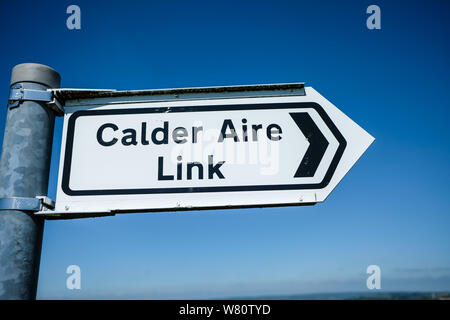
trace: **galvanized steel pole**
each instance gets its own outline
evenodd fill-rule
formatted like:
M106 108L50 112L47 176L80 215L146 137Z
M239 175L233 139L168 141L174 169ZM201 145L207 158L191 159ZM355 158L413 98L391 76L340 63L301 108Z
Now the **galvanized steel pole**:
M19 105L9 109L7 115L0 164L0 198L45 196L47 193L55 114L44 102L30 101L22 101ZM44 221L40 218L35 217L31 211L7 210L0 210L0 299L35 299L37 286ZM24 89L45 90L49 88L60 88L60 75L51 68L40 64L26 63L15 66L12 71L11 85L21 84Z

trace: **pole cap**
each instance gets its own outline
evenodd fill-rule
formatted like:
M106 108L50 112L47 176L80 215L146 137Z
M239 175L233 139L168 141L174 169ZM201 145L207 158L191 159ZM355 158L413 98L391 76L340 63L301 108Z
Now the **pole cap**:
M59 88L61 78L58 72L51 68L45 65L34 63L23 63L15 66L12 70L10 86L20 82L33 82L42 84L50 88Z

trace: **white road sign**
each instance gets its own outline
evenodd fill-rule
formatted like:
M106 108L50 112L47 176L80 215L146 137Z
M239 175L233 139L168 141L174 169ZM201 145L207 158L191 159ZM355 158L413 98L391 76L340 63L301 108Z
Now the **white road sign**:
M106 103L96 101L66 109L55 212L111 212L151 210L180 210L184 209L309 204L323 201L375 139L312 88L306 87L304 95L206 99L192 99L177 101L149 101Z

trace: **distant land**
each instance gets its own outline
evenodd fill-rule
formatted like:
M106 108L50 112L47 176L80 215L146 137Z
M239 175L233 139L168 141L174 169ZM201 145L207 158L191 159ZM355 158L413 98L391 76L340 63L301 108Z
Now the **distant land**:
M329 293L307 294L280 295L254 296L249 296L226 298L226 300L300 300L450 300L450 292L353 292L351 293Z

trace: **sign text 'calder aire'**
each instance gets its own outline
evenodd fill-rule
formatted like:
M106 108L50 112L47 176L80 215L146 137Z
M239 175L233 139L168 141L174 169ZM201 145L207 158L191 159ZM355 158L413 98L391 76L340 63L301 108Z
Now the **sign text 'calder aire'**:
M149 145L150 141L155 145L167 145L171 140L176 144L183 144L189 141L196 144L198 140L198 134L203 131L203 126L193 126L189 131L184 127L176 127L171 130L171 139L169 139L169 122L165 121L162 127L157 127L152 130L148 130L146 121L141 123L140 132L132 128L119 128L115 123L106 123L100 126L97 132L97 140L99 144L105 147L110 147L119 142L124 146ZM242 119L240 134L237 133L235 125L231 119L224 119L217 142L223 142L226 138L237 142L241 142L258 141L258 138L266 138L272 141L278 141L282 139L282 129L279 125L274 123L270 124L265 128L262 124L248 124L246 118ZM196 169L198 180L213 179L215 176L220 179L226 179L220 170L220 168L226 161L221 161L214 163L213 155L208 155L207 171L206 166L199 162L192 162L182 163L182 157L181 155L176 158L178 160L176 173L172 175L164 172L164 157L158 157L158 180L182 180L183 172L183 167L185 167L187 180L192 180L194 169ZM104 137L108 132L108 138Z

